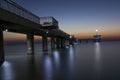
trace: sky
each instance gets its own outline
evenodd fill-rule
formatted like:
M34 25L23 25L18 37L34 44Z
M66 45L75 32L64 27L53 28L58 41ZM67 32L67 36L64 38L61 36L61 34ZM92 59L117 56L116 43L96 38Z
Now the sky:
M52 16L58 20L59 22L59 28L68 33L75 36L80 38L81 39L93 38L93 34L94 36L96 34L95 30L98 29L98 34L102 35L102 38L107 39L120 39L120 0L12 0L15 2L19 4L23 7L27 9L37 15L41 17L48 16ZM17 38L17 35L19 35L19 39L21 39L23 36L25 40L25 35L15 34L15 35L12 33L6 33L5 31L4 35L6 40L8 38L12 40L12 39Z

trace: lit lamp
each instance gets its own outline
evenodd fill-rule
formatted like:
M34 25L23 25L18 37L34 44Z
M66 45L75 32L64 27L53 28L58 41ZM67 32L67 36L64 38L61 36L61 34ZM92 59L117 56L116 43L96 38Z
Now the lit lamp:
M46 31L46 35L47 34L50 32Z
M98 34L98 30L96 28L96 36Z
M71 39L72 37L70 34L69 38Z
M5 32L8 32L8 29L5 29Z

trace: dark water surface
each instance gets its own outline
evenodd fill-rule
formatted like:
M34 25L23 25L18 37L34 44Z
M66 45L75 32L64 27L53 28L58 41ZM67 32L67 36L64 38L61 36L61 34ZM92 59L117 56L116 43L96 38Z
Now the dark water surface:
M85 43L77 44L73 46L68 47L64 49L52 51L49 50L48 52L42 52L39 44L35 44L36 52L35 50L36 54L34 55L26 55L26 45L24 44L18 45L20 44L14 45L5 45L6 59L6 61L0 67L0 80L120 80L120 42L118 41L116 42L111 42L91 43Z

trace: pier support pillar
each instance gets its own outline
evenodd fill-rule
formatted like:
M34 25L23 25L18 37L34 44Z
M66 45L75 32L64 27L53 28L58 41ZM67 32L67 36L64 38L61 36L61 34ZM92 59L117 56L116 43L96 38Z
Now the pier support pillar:
M69 45L69 40L66 40L65 43L68 47L70 44Z
M3 43L4 45L3 40L3 31L4 30L0 29L0 65L3 61L4 63L5 58L4 57L4 46Z
M63 48L63 41L61 37L60 40L60 48Z
M65 48L65 42L63 38L61 38L61 48Z
M64 39L63 44L64 42L64 47L66 47L66 39Z
M27 54L34 54L34 35L33 35L29 33L28 35L27 33Z
M71 45L74 45L74 40L71 40Z
M61 45L60 44L60 38L58 36L56 39L56 45L57 49L60 49Z
M70 46L72 42L70 41L72 40L69 40L69 44Z
M73 45L73 40L70 39L69 41L69 45Z
M54 50L55 48L55 38L53 37L51 37L51 50Z
M48 45L46 44L48 44L47 40L47 36L42 36L42 47L43 51L47 51L48 49Z

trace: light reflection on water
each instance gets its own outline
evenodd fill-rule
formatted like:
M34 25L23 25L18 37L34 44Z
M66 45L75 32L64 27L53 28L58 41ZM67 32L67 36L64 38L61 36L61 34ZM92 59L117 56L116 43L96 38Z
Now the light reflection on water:
M46 56L44 59L44 64L45 70L44 68L45 76L45 80L52 80L52 73L53 75L52 70L53 65L52 64L51 57L50 56Z
M69 56L68 60L69 58L68 62L69 60L69 66L71 73L73 72L74 68L74 53L75 55L74 51L73 46L70 46L68 53L69 55L67 56Z
M53 56L54 62L53 60L54 64L54 65L57 71L58 70L59 72L60 66L60 54L57 50L53 52Z
M95 58L96 62L98 62L99 64L101 53L100 43L98 42L96 42L95 45L95 56L96 60Z
M6 60L3 65L0 66L0 80L120 80L120 75L119 77L120 71L120 66L119 62L120 60L119 55L120 57L120 51L119 46L120 48L120 42L113 42L111 43L101 42L99 43L82 43L78 45L72 46L68 46L67 48L53 51L50 51L42 53L38 51L34 56L32 55L25 55L24 53L18 54L20 53L16 53L16 51L19 52L19 51L24 48L19 49L16 47L13 48L16 50L11 56L9 56L10 54L8 53L5 55L9 54L6 57ZM9 52L11 50L8 50L8 51ZM6 50L10 48L6 47L8 48ZM17 55L12 55L15 54Z
M2 67L3 72L2 73L3 77L1 78L4 78L0 80L13 80L13 75L14 77L12 70L12 66L10 62L6 61L5 61L1 67Z
M60 54L57 50L53 52L54 60L54 61L57 67L58 65L59 67L60 58Z
M95 45L95 71L97 80L101 79L100 78L101 68L101 46L99 42L96 42Z

